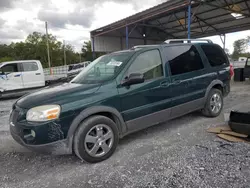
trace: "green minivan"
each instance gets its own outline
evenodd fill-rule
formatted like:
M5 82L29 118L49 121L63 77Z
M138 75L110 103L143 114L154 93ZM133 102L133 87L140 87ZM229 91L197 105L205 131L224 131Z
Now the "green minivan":
M221 47L212 43L176 43L170 44L136 46L129 50L115 52L99 57L94 61L70 82L54 87L49 87L22 97L14 104L10 118L10 129L12 137L20 144L35 151L49 152L55 154L70 154L74 153L81 159L91 163L99 162L111 156L116 149L119 139L128 134L165 121L199 110L208 117L216 117L221 113L223 106L223 98L230 92L230 67L227 57Z

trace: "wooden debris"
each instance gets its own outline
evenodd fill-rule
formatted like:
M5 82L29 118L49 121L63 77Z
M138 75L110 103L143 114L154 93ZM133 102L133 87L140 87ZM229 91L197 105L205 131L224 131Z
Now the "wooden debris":
M217 134L218 137L231 142L247 142L247 141L241 138L236 137L234 136L223 134Z
M218 137L228 141L231 142L245 142L250 143L249 139L247 139L248 137L248 135L244 135L244 134L237 133L231 130L231 129L227 124L226 126L214 127L209 127L211 128L207 129L207 132L212 133L216 133Z

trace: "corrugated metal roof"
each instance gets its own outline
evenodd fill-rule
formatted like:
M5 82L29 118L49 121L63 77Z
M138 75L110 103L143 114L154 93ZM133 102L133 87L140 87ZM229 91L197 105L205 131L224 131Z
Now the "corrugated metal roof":
M125 27L129 26L130 37L134 38L143 39L143 34L147 31L147 39L162 40L172 38L187 38L187 23L188 15L187 11L189 3L189 0L171 0L126 18L90 32L92 36L125 36ZM222 34L250 29L250 0L192 0L192 13L191 36L193 38L207 37L208 36Z

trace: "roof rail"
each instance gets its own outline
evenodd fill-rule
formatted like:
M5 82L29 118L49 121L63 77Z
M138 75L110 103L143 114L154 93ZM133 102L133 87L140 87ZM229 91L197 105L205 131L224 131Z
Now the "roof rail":
M164 42L168 44L173 43L184 43L185 40L187 43L191 43L192 41L201 42L214 43L209 39L171 39L167 40Z

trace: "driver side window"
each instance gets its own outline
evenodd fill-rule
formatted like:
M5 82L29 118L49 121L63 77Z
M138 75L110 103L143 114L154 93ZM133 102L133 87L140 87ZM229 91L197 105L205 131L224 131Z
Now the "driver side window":
M1 72L3 72L5 74L13 73L14 72L18 72L18 66L15 62L14 64L9 64L5 65L2 67L1 68Z
M153 79L164 76L163 72L162 61L161 59L159 50L155 49L157 50L152 50L141 53L139 56L138 55L128 70L127 75L128 76L132 73L139 73L144 75L144 79L147 80Z

